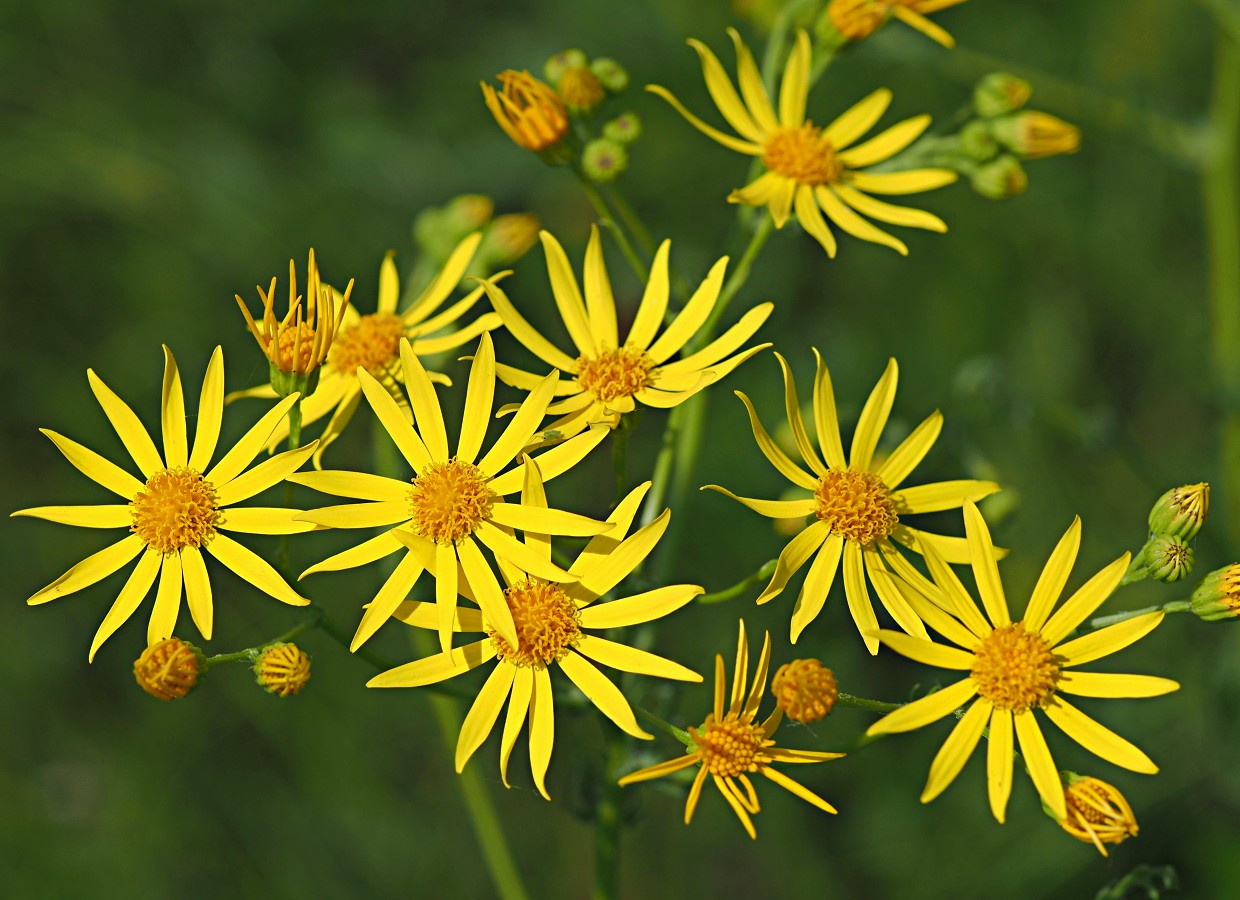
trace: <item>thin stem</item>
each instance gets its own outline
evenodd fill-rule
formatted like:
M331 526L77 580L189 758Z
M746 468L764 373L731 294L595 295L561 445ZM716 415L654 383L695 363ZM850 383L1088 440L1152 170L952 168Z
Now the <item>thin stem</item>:
M697 745L688 732L672 725L652 712L634 704L633 708L636 714L657 728L680 742L689 748L695 748Z
M629 423L631 414L622 418L618 427L612 431L612 458L615 477L615 503L619 503L627 491L627 446L628 434L632 427Z
M606 199L591 180L585 174L575 163L571 168L581 184L599 219L600 224L612 234L631 268L643 283L649 279L649 269L634 249L624 228L618 218L612 211Z
M769 580L777 567L778 559L772 559L763 564L757 571L731 586L716 592L701 595L695 600L699 604L710 604L724 602L734 598Z
M607 738L608 751L598 798L595 808L594 831L594 883L592 895L593 900L613 900L619 896L620 849L623 789L618 784L616 772L623 763L625 755L623 734L613 731Z
M1145 565L1144 558L1144 548L1134 555L1129 564L1117 587L1121 587L1144 580L1148 577L1148 572Z
M690 345L691 350L698 349L713 339L719 321L730 302L748 280L754 262L774 227L773 219L768 215L762 217L739 261L721 290L715 305L706 321Z
M836 705L862 709L880 713L890 713L900 708L905 704L887 702L863 698L840 692L836 701Z
M1168 614L1187 611L1191 609L1191 601L1181 600L1134 610L1129 610L1095 618L1089 621L1090 630L1096 630L1135 618L1160 611Z

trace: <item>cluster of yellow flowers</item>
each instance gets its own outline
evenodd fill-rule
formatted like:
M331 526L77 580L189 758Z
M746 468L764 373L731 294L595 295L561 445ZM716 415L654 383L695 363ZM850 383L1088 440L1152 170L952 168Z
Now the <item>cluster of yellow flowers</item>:
M36 605L72 594L137 561L94 636L88 659L138 610L159 577L136 678L162 700L183 696L212 665L244 655L267 690L288 697L309 679L310 658L286 639L216 658L175 637L182 598L202 639L212 638L215 606L206 555L285 605L311 605L290 574L231 537L356 528L364 539L306 569L298 578L394 560L382 585L360 608L349 650L359 650L389 618L436 634L439 651L375 675L369 687L417 687L491 667L460 729L455 762L459 772L505 714L500 745L501 775L526 721L533 783L544 796L555 731L553 673L557 669L626 735L649 740L629 699L600 667L689 683L703 678L679 663L601 633L664 619L705 593L700 585L652 583L642 568L668 529L671 514L649 480L625 492L603 520L551 504L544 485L584 462L605 440L620 441L641 407L673 411L772 345L752 342L775 304L755 303L717 335L719 319L748 272L720 257L677 305L669 241L656 245L635 311L618 310L598 228L590 232L580 278L559 239L539 232L552 298L572 344L566 348L545 337L519 311L540 301L510 297L500 273L467 282L484 234L478 230L459 240L427 288L403 308L394 257L382 260L376 311L364 314L322 280L311 252L304 306L291 263L288 313L277 317L272 280L259 321L237 300L272 373L270 385L225 396L222 350L210 356L195 412L187 409L178 363L165 347L159 446L130 407L90 369L88 384L133 463L117 465L68 437L44 431L74 467L121 499L112 505L32 507L15 513L70 525L123 531L121 539L79 563L29 598ZM936 410L889 451L879 449L895 400L899 367L891 359L863 405L846 451L830 370L816 349L811 425L807 425L790 363L778 352L790 446L771 437L750 397L739 391L760 454L800 493L796 499L753 499L707 484L762 516L799 523L755 602L779 598L799 570L808 568L788 617L793 644L819 616L840 572L848 610L870 655L884 647L927 665L963 673L958 681L891 710L868 729L870 736L913 730L954 714L958 720L931 765L923 802L947 788L986 733L989 807L1003 822L1018 751L1044 804L1069 833L1102 848L1137 832L1129 806L1113 787L1092 778L1062 778L1042 734L1042 716L1094 755L1134 772L1158 771L1148 756L1065 699L1153 697L1179 687L1167 678L1084 671L1079 667L1124 648L1154 630L1170 607L1082 632L1081 627L1134 570L1126 552L1059 603L1079 550L1081 526L1075 519L1051 555L1019 619L1014 617L996 564L1002 556L977 505L1000 485L971 479L908 484L940 434L943 418ZM925 16L963 0L832 0L819 29L795 32L775 102L736 30L737 84L705 45L693 39L710 95L735 136L698 119L666 87L649 87L710 139L755 159L753 180L728 194L727 201L766 210L754 231L783 228L793 217L833 258L841 233L908 253L905 243L876 224L946 231L938 216L876 199L942 188L967 171L916 150L931 117L913 115L866 139L894 101L889 89L877 89L820 127L806 117L810 88L835 45L865 38L893 16L950 47L952 38ZM773 677L774 711L759 720L773 653L768 633L751 681L743 621L731 683L718 655L713 703L702 724L676 734L687 752L620 778L624 785L696 767L684 810L689 822L708 774L751 837L759 804L750 775L759 774L829 813L832 806L773 766L839 759L841 752L778 748L773 737L783 718L817 722L850 697L816 658L787 663ZM485 100L509 138L553 163L577 166L571 124L624 87L614 62L564 55L555 90L525 72L504 72L499 91L484 85ZM323 452L341 435L363 399L398 451L400 472L324 469ZM450 442L432 358L462 347L471 353L459 428ZM226 401L244 395L273 403L226 453L216 454ZM245 501L285 481L342 500L316 509L245 505ZM1172 497L1174 541L1190 540L1206 514L1205 484ZM1235 614L1235 576L1219 574L1196 605L1217 618ZM503 328L539 361L532 370L498 360L491 332ZM908 517L961 510L964 538L922 530ZM520 391L498 435L488 440L498 384ZM1075 148L1075 136L1044 131L1026 159L1058 139L1058 153ZM325 419L318 439L301 444L301 427ZM952 565L969 566L977 592L967 590ZM462 321L486 297L491 311Z

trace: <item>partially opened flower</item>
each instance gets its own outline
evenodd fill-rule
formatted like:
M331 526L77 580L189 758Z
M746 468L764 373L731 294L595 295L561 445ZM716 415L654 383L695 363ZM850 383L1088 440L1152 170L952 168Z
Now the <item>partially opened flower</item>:
M1043 803L1062 821L1067 814L1064 789L1034 711L1038 709L1070 738L1110 763L1141 773L1154 774L1158 768L1145 753L1068 702L1063 695L1097 698L1153 697L1179 689L1178 682L1156 676L1078 671L1077 667L1123 649L1156 628L1165 615L1161 609L1066 640L1111 595L1126 571L1131 556L1127 552L1092 577L1052 614L1078 554L1081 520L1074 520L1045 565L1021 621L1012 621L997 567L997 556L983 517L972 503L965 504L965 522L981 609L932 544L923 551L933 578L947 599L949 613L925 601L915 589L884 573L878 576L901 590L928 625L956 646L949 646L891 631L879 631L879 640L899 653L925 664L967 673L967 677L890 713L869 728L870 735L909 731L935 722L968 705L932 764L921 802L932 801L955 779L988 727L987 765L990 806L995 818L1003 823L1012 781L1014 740Z
M861 40L871 35L887 21L888 17L894 17L946 47L951 48L955 43L952 35L926 17L932 13L965 2L965 0L831 0L828 6L827 13L836 29L845 37L851 40Z
M166 346L161 412L163 455L135 414L92 370L86 371L91 389L141 475L140 479L86 447L48 429L42 429L67 459L88 477L122 498L125 503L88 506L47 506L20 510L14 513L82 527L126 530L126 537L87 558L28 599L31 606L74 593L114 573L137 556L138 562L92 640L89 657L138 609L158 575L160 580L147 630L148 646L173 635L184 593L194 623L204 638L210 639L213 628L213 593L204 560L204 550L247 582L284 603L301 606L310 602L291 588L269 563L222 532L290 534L313 530L313 525L292 519L300 510L262 507L240 507L235 505L283 481L313 453L315 444L282 453L246 470L298 398L295 393L277 403L211 468L221 428L224 390L222 349L215 349L203 380L192 451L187 438L187 417L180 375L171 351Z
M769 462L795 486L813 493L810 498L795 500L765 500L740 497L717 485L705 486L727 495L763 515L775 519L813 519L782 550L774 576L756 601L761 605L780 595L793 575L813 557L813 561L797 599L791 619L791 639L794 644L806 626L820 614L842 560L844 586L850 612L871 654L878 652L878 623L865 581L867 572L885 609L905 632L923 638L928 637L920 618L889 582L874 580L873 572L894 570L934 596L939 593L896 548L896 542L918 553L929 543L952 563L969 562L969 549L965 539L924 532L900 521L903 515L955 509L998 490L998 485L990 481L960 480L901 487L935 443L942 426L942 415L936 410L880 462L874 454L894 401L899 370L893 358L863 408L847 458L844 453L830 373L815 349L817 363L813 404L819 457L803 421L792 372L783 357L776 353L783 372L786 414L800 456L809 471L792 461L767 433L747 395L736 392L746 407L757 445Z
M662 331L669 301L669 241L664 241L657 252L640 306L623 342L619 339L616 306L604 263L598 229L592 228L584 265L585 299L562 246L549 232L541 232L553 297L574 345L576 356L563 352L541 335L520 315L503 290L493 283L485 283L492 304L509 331L537 357L569 376L555 390L560 398L548 408L548 414L561 416L546 428L568 438L594 423L604 423L614 428L638 403L655 408L672 408L720 379L769 344L740 349L769 316L774 304L767 302L754 307L720 337L693 353L672 361L710 317L718 301L728 258L719 259L685 306ZM524 390L533 390L542 377L504 364L496 366L500 381Z
M541 380L488 451L481 453L491 415L495 385L494 351L490 336L484 332L471 366L457 451L451 456L443 415L432 382L406 338L399 343L403 376L415 422L411 424L386 387L363 369L357 373L362 392L414 474L410 482L367 473L329 470L303 473L291 480L329 494L363 501L304 512L300 518L326 528L388 528L384 532L307 569L302 575L362 566L415 544L422 552L407 551L364 613L350 648L356 650L399 606L424 570L430 569L435 577L441 644L449 649L456 597L467 586L503 638L516 645L517 631L499 585L479 548L480 542L501 559L550 581L571 581L575 578L512 537L513 528L544 534L588 536L604 532L611 526L573 513L504 500L522 488L524 464L508 468L538 431L559 379L555 372ZM548 480L571 468L608 434L600 427L537 456L544 477Z
M549 799L544 782L555 738L551 670L557 668L616 725L635 738L652 737L638 726L632 709L617 685L595 666L596 662L622 671L686 681L702 681L701 676L663 657L589 633L594 630L618 628L657 620L682 607L704 591L697 585L672 585L605 602L597 602L642 563L666 530L671 511L625 538L649 485L649 481L630 492L607 520L612 529L591 539L568 570L577 582L565 584L546 580L520 562L497 557L507 586L502 599L516 627L517 641L503 637L486 607L453 606L451 623L454 631L483 632L484 638L450 651L394 668L371 679L368 687L412 687L436 683L497 660L462 726L456 750L456 768L459 773L493 729L506 700L507 707L500 752L500 771L506 787L509 756L528 716L531 770L537 790ZM407 601L394 614L410 625L437 630L440 616L429 602ZM547 507L538 465L526 459L522 503L531 509ZM551 564L551 539L527 529L523 544L528 560L538 560L540 569ZM477 601L462 570L459 583L466 598ZM412 536L402 537L415 555L425 551Z
M1058 822L1068 834L1080 841L1093 844L1104 858L1109 855L1104 844L1118 844L1139 833L1139 827L1132 809L1123 794L1114 786L1098 778L1062 772L1067 815Z
M878 122L891 102L892 93L884 88L873 92L822 129L805 118L810 79L811 49L808 35L800 30L783 74L777 116L753 58L735 30L729 29L737 52L740 95L713 52L696 40L688 41L700 57L708 89L718 109L740 138L723 133L692 114L667 89L653 84L647 88L665 99L698 130L732 150L760 159L765 170L754 182L729 194L729 202L768 207L776 228L782 228L793 212L801 225L834 258L837 242L822 213L843 231L865 241L883 244L907 256L906 244L866 220L944 232L947 225L932 213L893 205L876 199L870 194L908 194L944 186L957 180L955 171L933 168L899 171L869 172L864 169L891 158L915 141L931 122L927 114L906 119L861 144L855 143Z
M331 415L312 460L315 468L320 468L324 450L339 437L352 417L362 396L356 373L364 370L385 385L395 398L399 398L400 359L398 346L402 337L409 339L414 354L421 358L453 349L502 324L498 316L488 312L464 327L440 335L436 333L453 326L484 295L481 287L439 312L461 280L483 237L480 231L462 239L434 281L401 313L396 313L400 296L399 277L391 251L381 264L377 312L361 315L349 304L321 371L317 388L301 405L303 425ZM275 393L268 385L231 394L228 401L242 397L275 398ZM270 437L269 452L288 438L288 423L282 423ZM431 379L450 385L448 377L432 372Z
M826 812L835 813L836 809L811 791L773 767L774 763L802 764L826 761L843 757L844 753L798 750L776 747L773 735L784 716L778 706L762 724L755 722L768 677L771 645L768 631L750 689L747 693L748 665L748 647L744 624L741 620L735 666L729 698L725 664L721 654L716 656L714 706L701 726L688 728L695 747L687 748L685 755L627 774L618 781L622 786L671 774L695 765L699 766L688 795L685 810L685 823L690 824L707 776L711 777L718 790L736 814L750 837L756 839L756 832L751 817L761 810L750 775L759 774Z

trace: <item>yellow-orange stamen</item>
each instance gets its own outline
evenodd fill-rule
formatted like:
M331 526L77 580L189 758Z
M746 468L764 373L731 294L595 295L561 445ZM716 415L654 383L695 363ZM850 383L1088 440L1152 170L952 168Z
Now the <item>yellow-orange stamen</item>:
M438 543L456 541L474 532L489 511L493 496L487 485L487 478L477 466L453 458L445 463L433 464L413 479L408 498L412 526L416 532Z
M195 470L184 466L155 472L129 504L132 520L131 531L138 535L147 545L161 553L171 553L187 546L201 547L212 539L221 518L217 505L215 487Z
M710 774L720 777L733 777L746 773L757 772L761 766L769 764L771 760L764 750L775 742L767 738L760 725L744 723L730 716L721 721L715 721L712 713L700 729L690 728L689 733L698 746L703 765Z
M269 692L284 697L299 693L310 678L311 662L307 654L293 643L278 643L267 648L255 666L255 674L259 684Z
M655 363L644 353L625 347L607 350L595 357L582 356L578 358L577 381L603 402L630 396L651 384L650 371Z
M134 675L137 682L146 692L159 699L167 701L184 697L196 684L200 671L199 658L195 648L180 639L173 637L158 642L144 650L134 665Z
M785 664L777 670L771 684L771 690L776 699L777 706L792 720L803 723L818 721L830 713L838 697L838 685L833 672L816 659L804 659Z
M581 636L579 611L576 605L558 585L535 580L529 580L512 585L505 592L505 599L512 614L519 643L515 649L495 631L488 630L499 658L520 667L544 667L564 656Z
M364 369L376 376L398 360L400 338L404 335L404 323L398 315L384 313L376 313L363 316L352 326L338 334L329 353L329 364L334 368L350 376L359 368Z
M857 471L850 469L832 469L821 480L814 495L816 516L831 527L832 532L841 534L846 539L865 546L890 536L898 522L895 505L883 480L874 473Z
M1020 712L1043 704L1055 694L1060 667L1047 641L1036 632L1026 631L1022 622L1017 622L995 629L976 650L971 675L980 694L993 702L997 708Z
M843 168L832 145L819 128L807 122L799 127L777 129L767 140L763 149L762 163L771 171L802 184L814 186L835 183L840 179Z
M1131 808L1121 793L1113 786L1097 778L1087 776L1077 778L1065 787L1066 816L1060 823L1068 834L1084 842L1092 842L1103 855L1108 855L1102 843L1119 844L1128 837L1138 835L1139 829Z

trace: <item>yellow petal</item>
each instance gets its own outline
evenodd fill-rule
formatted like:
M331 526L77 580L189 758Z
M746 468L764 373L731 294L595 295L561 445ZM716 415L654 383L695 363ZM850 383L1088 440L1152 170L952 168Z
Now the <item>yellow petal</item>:
M165 365L162 393L161 414L165 463L169 468L186 466L188 462L188 443L184 399L180 376L173 355L168 347L164 345Z
M591 225L591 238L588 244L583 274L585 299L591 331L599 347L618 347L616 306L605 264L597 225Z
M670 240L664 240L658 248L651 266L649 277L633 323L624 345L643 351L648 348L664 319L670 294L669 267Z
M1099 723L1056 695L1042 709L1052 721L1069 737L1094 754L1118 766L1144 774L1157 774L1158 768L1145 753L1128 741Z
M231 506L259 493L283 481L304 463L315 451L318 442L312 442L298 449L283 452L261 463L226 483L216 485L216 502L220 508Z
M164 468L164 463L149 434L132 409L101 380L92 369L87 369L87 376L91 389L116 433L144 476L148 478Z
M823 453L828 467L832 469L845 469L848 464L843 450L832 384L829 371L817 349L813 348L816 361L816 372L814 390L814 414L819 446Z
M174 633L179 612L183 584L180 554L176 552L165 554L162 561L155 601L150 619L148 623L147 638L148 646L171 637Z
M372 474L352 472L341 470L322 470L297 473L287 479L292 482L330 495L375 501L397 501L406 500L410 489L409 482Z
M799 453L810 469L821 477L826 475L827 471L812 445L802 417L800 404L792 372L788 364L780 353L775 354L781 368L784 384L785 410L793 437Z
M213 628L213 602L211 585L202 555L197 547L187 546L180 550L182 575L187 603L193 622L205 639L211 639Z
M460 774L468 760L489 735L510 692L518 667L501 662L495 667L478 694L462 724L455 752L455 769Z
M135 534L130 535L86 558L26 600L28 605L38 605L70 594L96 583L116 571L136 557L146 546L142 539Z
M798 29L794 45L786 63L779 92L780 124L787 129L802 126L805 116L805 109L809 86L811 51L809 36L804 29Z
M450 653L441 653L393 668L371 678L365 686L375 688L416 687L440 682L473 669L495 657L495 650L491 638L486 639L453 649Z
M266 444L271 433L280 422L284 420L299 395L293 394L281 400L259 419L246 433L203 477L216 485L226 484L246 469Z
M812 805L828 813L837 813L836 808L802 785L785 775L769 766L764 766L759 769L761 774L774 783L779 785L800 798L808 802Z
M920 798L922 803L929 803L951 784L975 749L990 716L993 707L990 701L980 698L961 718L933 760L927 781Z
M1005 821L1006 808L1010 795L1013 771L1013 713L1007 709L994 709L990 722L987 762L988 795L992 813L997 821L1001 823Z
M758 330L774 309L774 303L761 303L746 312L739 321L718 338L699 350L674 362L654 369L651 374L655 385L667 389L672 387L665 380L676 376L695 374L701 370L713 367L720 360L737 350ZM690 389L686 386L677 389Z
M948 230L946 224L938 217L926 211L885 203L842 184L832 187L837 196L856 211L878 221L893 225L918 228L943 234Z
M516 339L529 350L545 362L559 370L568 373L577 372L576 360L554 346L535 329L517 311L502 289L490 281L484 281L483 285L495 310L502 318L505 326Z
M217 533L206 546L208 552L245 581L278 600L287 604L298 606L308 605L310 601L295 592L271 565L245 547L221 533Z
M969 677L905 705L885 716L867 730L868 735L895 733L913 730L936 721L954 712L976 694L976 687ZM887 632L884 637L894 634L907 638L898 632Z
M299 576L299 580L317 572L334 571L361 566L385 557L402 548L402 544L394 535L394 531L388 531L334 555L308 568Z
M853 440L849 463L851 467L861 471L868 471L871 465L873 454L887 421L895 396L898 377L898 367L894 358L889 360L884 372L868 398L860 416Z
M924 458L936 441L942 426L942 414L936 410L902 441L899 445L877 469L876 473L890 490L894 491Z
M546 258L546 264L555 302L571 338L581 355L595 356L600 350L591 331L585 307L577 281L563 248L551 234L544 230L540 234Z
M954 47L954 40L948 32L918 12L906 6L895 6L892 10L892 15L948 49Z
M121 591L106 615L93 638L89 654L89 661L93 662L95 655L104 642L126 621L130 618L145 598L161 566L162 554L148 547L139 559Z
M757 604L764 604L782 592L790 579L805 563L830 535L830 527L822 521L815 521L805 528L788 543L781 552L777 562L776 570L767 586L756 600Z
M375 528L408 522L410 518L409 507L406 500L396 501L376 501L327 507L301 512L295 518L300 521L305 521L327 528Z
M583 657L571 650L558 660L560 666L573 682L595 705L605 715L627 734L641 739L653 739L653 735L648 734L637 723L631 707L620 691L611 680Z
M1179 689L1180 684L1173 680L1156 676L1072 671L1063 671L1056 682L1056 690L1073 695L1100 698L1138 698L1160 696Z
M681 311L663 333L647 351L647 355L658 364L664 362L683 347L697 332L705 322L716 305L721 288L728 258L723 256L715 264Z
M761 144L751 141L742 140L723 133L709 125L688 111L678 99L663 87L656 85L647 85L646 90L663 98L692 125L698 130L715 141L735 151L748 155L759 156L763 152Z
M1065 666L1075 666L1110 655L1142 638L1160 624L1165 616L1164 612L1159 610L1111 625L1055 647L1055 654L1063 658Z
M573 467L587 455L611 432L607 426L592 426L583 433L561 443L540 454L535 458L543 475L544 482L548 482ZM499 497L515 493L521 489L524 477L523 467L519 466L491 479L488 483L488 488Z
M819 485L819 479L805 472L791 460L770 436L761 423L751 401L742 391L734 391L745 405L754 437L760 450L777 471L794 484L809 491L815 491Z
M635 532L619 544L610 554L590 560L588 564L574 567L574 574L579 575L579 592L593 599L607 593L644 561L656 545L666 530L671 514L670 510L666 510L654 520Z
M809 498L801 500L775 501L747 498L736 495L724 488L714 484L703 486L703 490L710 489L725 495L741 503L752 510L766 517L776 519L786 519L801 518L813 514L815 507L815 501Z
M906 257L909 251L903 242L879 229L861 217L832 190L824 186L819 186L815 191L815 196L827 216L844 231L860 239L890 247Z
M727 31L733 43L737 59L738 81L744 101L756 124L763 134L768 135L779 127L774 111L756 63L751 53L734 28L728 28Z
M1011 621L1003 588L998 572L993 543L987 526L978 508L971 502L966 502L963 508L972 568L983 606L992 624L996 627L1008 625Z
M882 642L900 654L925 664L941 668L967 671L971 670L977 657L972 653L957 648L935 643L929 640L890 630L882 630L878 633Z
M528 532L544 535L591 536L611 530L612 525L582 515L542 506L508 503L494 503L487 518L498 524Z
M796 192L794 202L795 214L803 229L818 241L830 258L834 258L837 251L837 242L819 209L813 188L807 185L801 185Z
M871 129L884 113L891 102L892 94L889 89L880 88L864 98L832 122L824 131L824 135L837 151L842 151Z
M836 534L829 536L819 549L809 570L793 610L790 628L790 641L795 644L806 626L818 616L822 609L835 579L844 547L843 538Z
M189 467L200 472L205 471L216 448L221 426L224 391L224 380L222 348L217 346L213 353L205 373L200 395L193 447L188 462Z
M477 465L487 477L496 475L512 462L534 435L546 414L559 382L559 373L553 371L524 399L503 432Z
M933 512L961 508L966 500L977 501L999 490L999 485L994 482L975 480L954 480L923 485L892 491L891 498L901 513L914 513Z
M702 676L679 664L654 654L596 636L583 635L574 647L579 653L599 663L621 671L691 682L702 682Z
M519 646L515 623L500 586L477 545L471 538L467 537L456 544L457 556L473 594L487 621L510 646ZM441 573L436 572L437 579ZM517 545L524 549L524 545Z
M716 56L707 47L697 40L691 39L687 42L698 54L709 93L717 108L735 131L751 141L760 142L764 140L763 132L756 124L738 95L731 81Z
M491 417L496 377L494 368L495 362L493 344L489 334L483 333L478 349L471 363L456 457L461 462L474 463L485 437L486 429Z
M622 787L631 784L662 777L682 770L701 761L699 754L691 753L662 762L624 775L616 782Z
M372 636L384 622L388 620L396 609L407 596L424 570L412 554L405 554L380 589L374 598L367 606L350 644L350 652L354 652Z
M1130 554L1126 552L1102 570L1096 574L1069 598L1041 629L1041 636L1054 647L1095 611L1115 590L1129 565Z
M99 528L128 528L134 520L129 505L111 504L92 506L49 506L24 509L13 512L9 516L27 516L78 527Z
M881 173L851 172L847 177L848 182L859 190L864 192L891 195L902 195L935 189L955 182L958 177L956 172L946 169L920 169L901 172Z
M865 566L871 584L873 584L883 606L901 628L908 634L923 640L929 640L929 636L921 620L896 586L885 566L884 558L879 550L872 545L863 548L862 553Z
M850 613L871 655L877 654L879 644L877 619L873 610L865 580L861 547L852 541L845 541L843 557L843 576L846 598Z
M1076 516L1052 553L1041 573L1033 591L1022 622L1027 630L1039 632L1046 622L1066 583L1079 550L1081 530L1080 517Z
M88 448L49 429L41 428L40 431L51 440L70 463L90 479L127 500L132 500L138 492L144 490L145 485L130 474Z
M431 457L436 460L447 460L449 456L448 442L442 410L435 389L421 363L407 339L401 338L399 349L404 381L419 435Z
M581 624L583 628L600 629L623 627L657 620L679 609L704 593L704 589L696 585L671 585L636 595L590 606L581 611Z
M468 235L459 242L442 269L432 282L410 305L403 314L407 322L414 324L422 321L443 303L460 282L472 260L473 256L483 237L481 230ZM381 311L387 311L385 300L386 296L381 289L380 299ZM392 299L393 307L391 311L395 311L395 299ZM395 282L391 282L395 294Z
M545 786L545 778L554 744L554 721L553 694L548 668L543 667L534 669L534 682L529 714L530 721L529 744L529 751L532 776L536 787L545 799L550 799Z
M1064 793L1058 771L1032 711L1028 710L1013 714L1013 722L1021 753L1034 784L1044 803L1061 819L1066 815Z
M497 558L516 567L523 576L532 575L548 581L561 582L570 582L574 580L573 576L545 558L539 553L518 540L505 530L499 528L487 521L482 521L473 536L494 552Z
M534 678L532 670L527 667L516 668L501 740L500 763L501 778L506 788L510 787L507 777L507 765L528 712L532 698Z
M888 159L903 150L923 133L932 121L930 115L921 115L907 119L888 128L873 138L839 154L839 161L849 169L860 169Z

